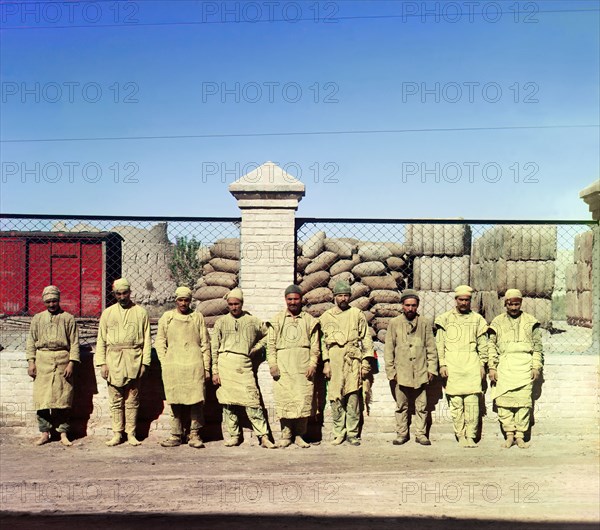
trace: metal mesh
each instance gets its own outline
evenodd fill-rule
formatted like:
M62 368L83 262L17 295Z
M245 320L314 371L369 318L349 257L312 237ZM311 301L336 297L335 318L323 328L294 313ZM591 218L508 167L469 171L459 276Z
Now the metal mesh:
M545 352L579 353L588 350L592 343L592 222L525 222L518 224L503 221L482 223L462 221L376 221L297 219L296 227L298 247L296 280L303 290L306 310L317 317L333 305L333 286L340 280L350 282L352 290L351 304L365 312L374 339L384 342L389 320L398 315L401 307L399 291L406 288L418 290L420 298L420 313L432 319L455 306L453 291L458 285L467 284L475 289L471 307L490 321L504 310L504 294L508 288L519 288L523 295L523 310L534 315L542 323Z
M158 219L136 218L66 218L1 216L0 222L0 345L4 348L23 349L31 316L45 308L41 298L42 288L53 283L61 289L61 307L75 316L79 323L82 345L93 345L96 339L98 320L103 309L113 303L112 282L119 277L126 277L131 285L132 299L146 308L154 325L164 311L173 307L174 291L177 286L186 285L194 290L196 308L202 311L210 327L218 316L227 312L222 299L223 291L237 285L240 253L239 218L180 218Z

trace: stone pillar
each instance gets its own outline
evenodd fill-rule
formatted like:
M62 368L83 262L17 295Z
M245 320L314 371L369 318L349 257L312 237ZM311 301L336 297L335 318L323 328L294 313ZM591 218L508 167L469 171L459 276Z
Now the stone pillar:
M264 320L269 319L275 313L284 308L283 294L286 287L294 282L295 266L295 213L305 190L305 185L271 162L267 162L231 184L228 189L236 199L242 215L241 230L241 255L239 283L244 292L244 307L256 316Z
M594 234L593 239L592 270L592 344L588 352L597 355L600 350L600 223L600 183L599 179L580 192L580 198L587 204L592 215L592 219L597 222L592 228Z

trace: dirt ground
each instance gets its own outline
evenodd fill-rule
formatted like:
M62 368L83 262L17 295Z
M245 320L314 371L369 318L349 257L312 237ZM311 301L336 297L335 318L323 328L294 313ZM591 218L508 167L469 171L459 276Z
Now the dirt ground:
M244 528L259 525L266 529L301 526L305 528L388 528L409 525L413 528L514 528L597 528L600 520L599 450L597 437L538 436L529 449L502 449L500 436L489 432L475 449L460 448L449 432L432 433L432 447L422 447L412 441L400 447L390 444L392 437L365 433L361 447L332 446L325 442L305 450L295 447L273 450L260 449L252 436L237 448L225 448L221 442L209 442L204 450L187 447L160 448L158 436L150 437L140 446L106 447L98 435L80 439L69 449L56 442L38 448L31 445L31 439L2 437L0 449L1 508L3 528L63 528L66 523L84 528L160 528L181 525L191 528Z

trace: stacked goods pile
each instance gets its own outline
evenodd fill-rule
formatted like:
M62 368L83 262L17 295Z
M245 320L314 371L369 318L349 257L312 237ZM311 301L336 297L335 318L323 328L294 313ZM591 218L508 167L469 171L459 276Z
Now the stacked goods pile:
M555 263L557 252L557 226L523 225L494 226L473 242L471 261L471 277L472 287L477 291L474 302L473 308L478 311L489 321L502 312L504 307L503 296L507 289L514 288L521 290L524 296L523 303L523 310L532 314L546 327L551 327L552 311L552 298L555 282Z
M590 230L576 236L574 246L573 263L568 266L566 270L566 304L567 322L572 325L587 327L592 327L592 267L593 245L593 232Z
M350 284L352 291L350 305L363 311L368 322L372 336L383 341L389 320L400 313L400 291L406 287L406 279L409 269L405 244L390 242L368 242L350 238L327 238L325 232L316 233L300 246L296 266L298 283L304 294L303 299L306 311L317 317L334 305L333 288L338 281L342 280Z
M195 310L202 313L208 326L213 327L216 319L228 312L227 301L223 298L229 291L238 285L238 275L240 267L240 240L236 238L227 238L216 241L211 247L199 247L196 257L202 265L202 277L196 282L194 296L198 303Z
M432 319L455 306L453 290L459 285L470 283L470 276L471 227L467 225L457 224L415 224L406 226L407 244L410 254L415 257L412 262L412 287L420 293L420 313Z

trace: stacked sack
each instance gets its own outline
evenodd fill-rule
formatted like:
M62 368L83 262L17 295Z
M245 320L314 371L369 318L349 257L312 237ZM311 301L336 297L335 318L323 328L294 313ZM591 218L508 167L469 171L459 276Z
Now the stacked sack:
M473 242L471 258L471 285L476 291L473 308L481 313L489 322L504 310L504 294L508 288L520 289L524 296L522 309L536 317L544 327L551 327L552 309L552 298L555 282L555 263L557 252L557 226L539 225L498 225L488 230L479 238Z
M568 324L577 326L592 327L592 267L593 245L593 232L590 230L576 236L574 246L573 263L568 265L566 271L566 311Z
M398 315L401 309L399 291L405 288L408 268L407 248L404 244L389 242L367 242L352 238L327 238L325 232L321 231L316 233L300 246L297 259L297 281L304 294L303 299L306 311L317 318L333 305L333 288L336 282L343 280L351 285L351 298L350 305L363 311L368 322L372 336L383 342L390 319Z
M470 283L470 266L471 232L470 226L462 224L414 224L406 226L406 240L412 260L412 288L418 291L420 298L420 313L432 319L455 306L453 290L458 286Z
M238 286L238 276L240 268L240 240L236 238L227 238L216 241L211 247L201 247L197 253L198 260L203 265L201 278L196 282L194 296L198 303L195 309L203 314L208 327L213 327L217 318L228 313L227 301L223 298L229 291Z

